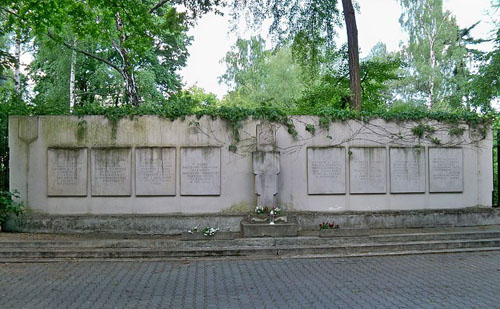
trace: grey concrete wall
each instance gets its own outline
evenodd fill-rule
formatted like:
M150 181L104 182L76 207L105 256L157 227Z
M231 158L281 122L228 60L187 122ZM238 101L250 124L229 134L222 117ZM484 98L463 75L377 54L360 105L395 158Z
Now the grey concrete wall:
M232 214L252 211L257 202L252 169L252 152L256 150L256 128L259 121L246 121L240 131L241 141L235 144L229 123L207 117L172 121L155 116L147 116L121 120L115 124L100 116L73 117L69 116L43 116L39 117L10 117L9 122L10 174L10 188L20 190L21 198L33 213L69 215L90 214L190 214L211 213ZM448 126L432 121L427 123L437 130L431 135L439 140L439 145L417 137L411 131L418 123L399 123L374 120L368 123L353 121L332 123L328 129L320 129L318 117L297 116L294 121L298 136L293 138L284 127L277 125L276 149L280 154L280 170L276 200L278 205L288 210L324 212L430 209L449 209L482 206L491 207L492 177L492 135L489 129L484 139L463 123L464 133L460 136L450 136ZM314 135L305 129L307 124L313 124L317 130ZM329 160L328 156L341 154L346 157ZM236 152L229 151L230 145L237 146ZM316 154L317 150L326 147L327 151ZM323 182L336 182L325 186Z

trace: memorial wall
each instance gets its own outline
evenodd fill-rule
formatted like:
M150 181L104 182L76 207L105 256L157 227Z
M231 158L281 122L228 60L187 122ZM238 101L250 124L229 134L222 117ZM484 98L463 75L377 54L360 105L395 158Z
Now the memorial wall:
M451 135L448 125L430 121L425 123L435 129L431 139L414 135L412 129L420 123L396 123L376 120L366 123L353 120L332 123L329 128L320 128L318 118L302 116L293 119L298 136L292 136L281 125L247 120L240 130L240 142L234 141L231 128L227 122L206 117L172 121L155 116L144 116L112 123L102 116L75 117L67 116L42 116L38 117L13 117L9 118L10 188L19 190L22 199L31 211L52 214L139 214L192 213L239 213L252 211L256 204L264 200L288 210L324 212L459 208L491 205L492 177L492 139L490 130L480 137L463 123L463 135ZM316 127L314 134L305 128L308 124Z

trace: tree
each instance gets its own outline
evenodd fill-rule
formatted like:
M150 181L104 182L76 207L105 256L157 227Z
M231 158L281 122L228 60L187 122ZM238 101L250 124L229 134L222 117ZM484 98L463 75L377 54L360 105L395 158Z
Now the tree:
M267 103L284 108L289 108L294 107L295 100L300 97L301 92L304 87L301 77L301 71L299 66L293 61L291 52L289 47L284 46L274 51L265 49L265 41L260 37L253 37L248 40L238 39L236 43L222 60L226 65L227 68L225 73L219 77L219 82L225 83L232 88L225 100L226 104L233 104L254 106L261 103Z
M233 88L233 90L240 89L248 93L258 91L262 83L262 78L265 74L265 64L271 53L271 52L265 49L265 41L260 37L253 37L248 40L238 38L234 46L232 46L230 51L226 53L225 57L220 61L226 64L226 71L223 75L219 77L219 82L223 82L228 86Z
M351 97L349 74L348 51L345 45L338 52L331 54L330 61L325 67L325 69L313 83L307 86L302 96L298 101L299 108L301 112L312 113L316 112L326 107L330 107L338 109L344 109L350 102ZM361 100L363 103L363 110L367 111L371 111L386 107L393 98L391 84L398 80L399 76L398 72L401 65L401 61L397 54L388 54L384 44L378 43L373 48L367 58L363 59L360 64L360 80Z
M337 0L278 0L268 1L246 0L244 1L234 1L232 13L235 20L239 20L243 16L249 15L253 17L253 26L260 26L266 18L271 18L272 22L269 30L281 45L293 40L292 48L300 51L293 54L306 55L303 59L298 60L303 64L308 64L313 76L321 70L321 58L325 53L325 49L335 49L334 37L336 32L336 27L341 25L340 13L337 7ZM361 97L359 67L359 51L357 47L357 32L353 6L351 0L343 0L344 13L348 34L350 60L349 64L352 95L350 103L352 109L361 110Z
M474 78L471 85L472 90L471 101L473 106L481 108L481 110L486 111L491 110L491 102L496 99L500 99L500 41L500 20L496 20L496 31L493 38L495 45L493 50L483 55L482 59L483 63L479 68L479 72ZM494 12L498 12L500 8L500 0L497 0L493 5Z
M403 48L403 56L408 65L405 78L402 84L404 93L417 102L424 102L431 107L435 106L439 103L449 106L450 101L454 101L455 107L461 106L466 86L468 82L468 72L467 67L464 63L464 59L468 57L468 51L463 41L464 34L458 26L455 19L449 11L443 11L442 0L399 0L403 10L400 20L401 25L409 33L409 41Z
M39 36L44 35L69 49L105 64L111 69L116 71L123 79L125 91L125 101L138 105L142 99L138 90L137 75L140 70L158 65L162 67L162 72L154 71L162 82L158 86L164 95L168 95L180 88L180 82L176 72L185 63L187 55L186 46L189 42L186 32L187 28L196 17L216 7L220 1L180 0L162 0L158 2L150 0L125 0L117 2L103 1L47 0L41 6L38 0L25 0L16 2L1 0L0 4L4 11L10 13L8 23L20 27L26 32L33 33ZM68 41L64 34L63 28L67 28L79 40L85 40L94 42L94 49L84 49L72 40ZM186 8L185 12L178 12L173 5L181 5Z
M355 12L351 0L342 0L346 26L348 42L349 64L350 87L352 94L350 102L351 108L360 111L362 107L361 96L361 87L360 70L359 59L358 36L356 21L355 16Z
M364 109L376 109L382 107L387 108L394 99L394 95L392 92L392 84L400 80L400 76L401 60L398 53L388 53L385 44L378 42L371 50L368 56L361 61L361 84L363 105Z

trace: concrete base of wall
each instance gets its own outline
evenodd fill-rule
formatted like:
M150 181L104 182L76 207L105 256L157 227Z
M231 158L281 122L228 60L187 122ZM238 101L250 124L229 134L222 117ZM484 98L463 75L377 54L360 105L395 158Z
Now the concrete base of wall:
M16 218L12 217L3 225L3 231L41 233L87 233L91 232L137 234L180 234L195 226L202 227L206 226L219 227L222 232L240 232L240 221L245 218L247 214L230 215L216 214L178 215L55 215L31 214ZM333 222L343 228L410 228L456 226L500 225L500 209L475 207L462 209L398 211L356 212L325 213L317 212L295 212L286 214L297 222L299 230L319 230L319 224L325 222Z
M247 222L243 220L240 225L240 236L243 238L266 237L296 237L298 234L298 225L295 223L277 223L273 225L266 223L253 223Z

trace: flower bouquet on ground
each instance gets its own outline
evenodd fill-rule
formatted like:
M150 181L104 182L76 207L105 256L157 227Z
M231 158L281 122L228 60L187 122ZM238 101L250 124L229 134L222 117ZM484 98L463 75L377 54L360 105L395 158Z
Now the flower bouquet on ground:
M333 222L329 223L331 222L324 222L319 224L320 228L320 230L337 229L339 228L339 225L338 225Z
M367 228L344 228L340 229L339 225L332 222L324 222L319 224L319 237L362 237L370 235L370 230Z
M187 231L182 233L181 238L183 240L210 240L214 239L221 240L234 239L233 233L227 232L226 233L220 232L220 229L215 227L207 226L200 230L198 225Z

